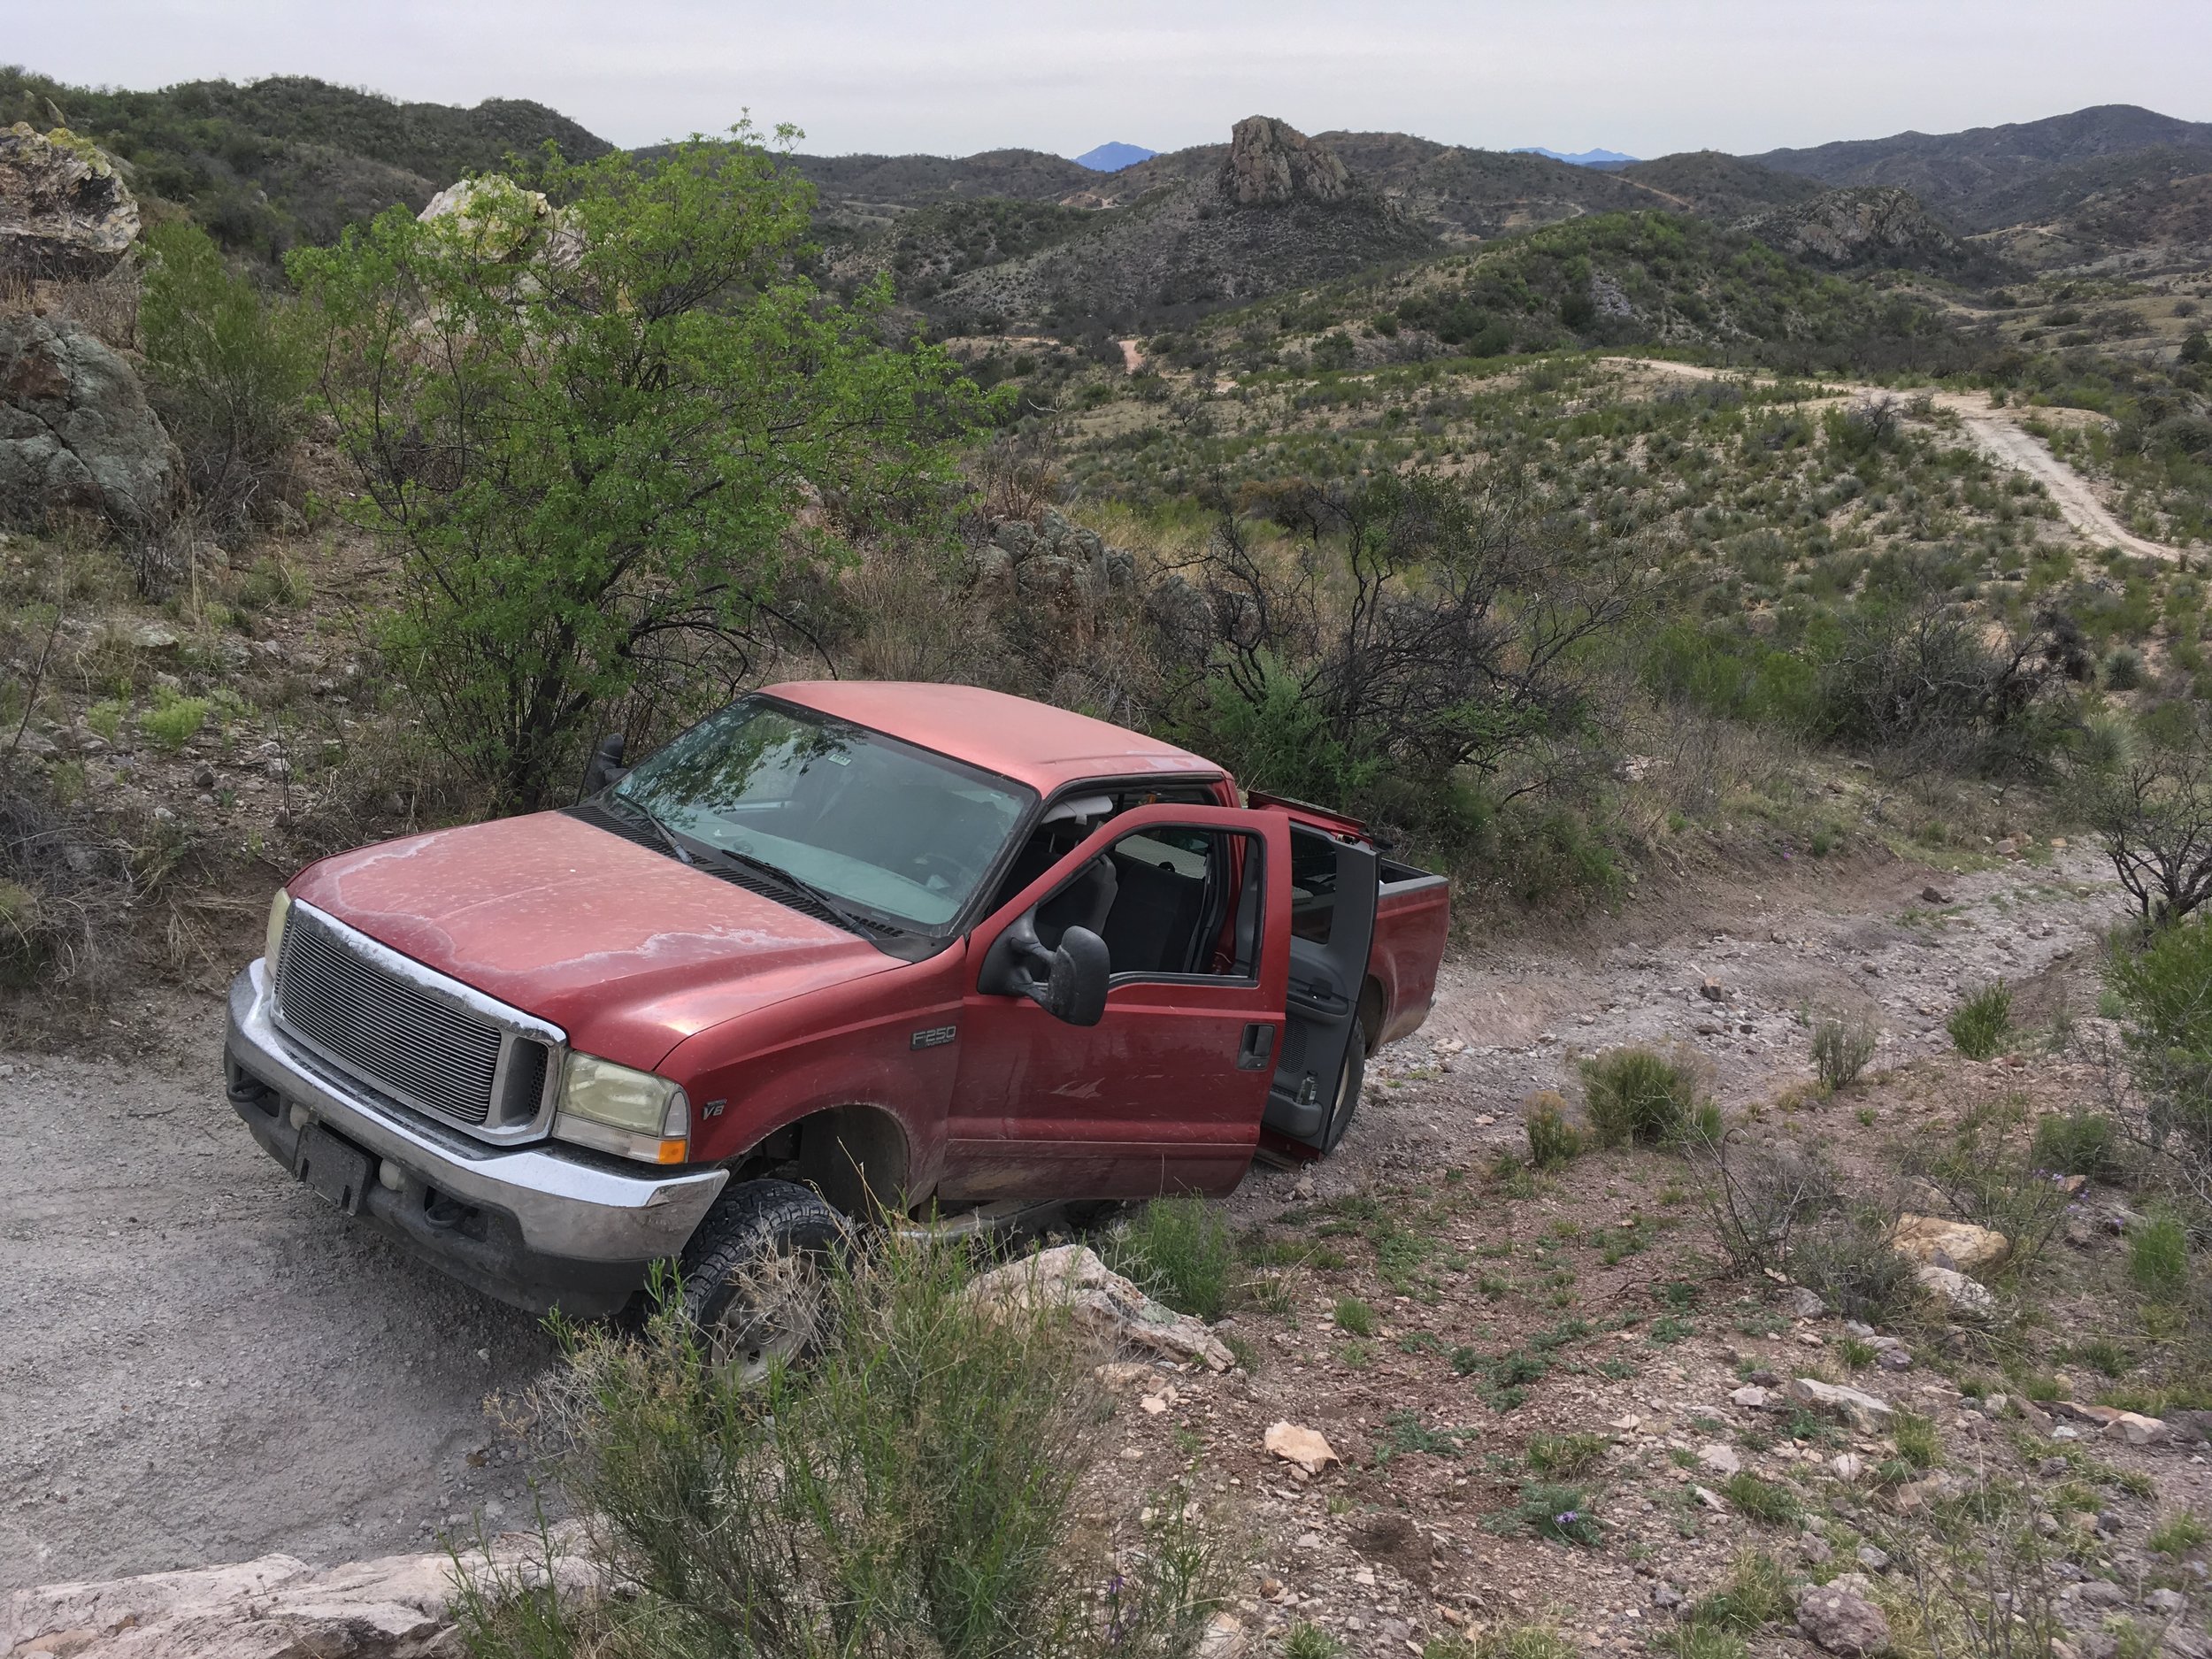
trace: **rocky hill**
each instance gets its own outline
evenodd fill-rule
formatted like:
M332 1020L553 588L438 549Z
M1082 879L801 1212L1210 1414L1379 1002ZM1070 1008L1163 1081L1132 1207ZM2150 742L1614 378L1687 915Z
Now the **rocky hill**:
M1385 196L1331 148L1271 118L1256 115L1237 124L1231 145L1182 151L1140 164L1112 178L1118 192L1099 209L1022 216L1004 204L978 205L965 215L945 210L901 224L896 234L854 247L840 262L841 275L889 269L905 297L949 333L993 333L1041 328L1069 334L1154 330L1281 290L1432 252L1440 244L1432 231ZM1002 230L1031 242L995 261L971 260L962 250L997 242ZM978 228L986 217L993 221L987 239Z
M1739 227L1786 255L1832 268L1901 267L1930 270L1957 269L1966 256L1956 240L1911 193L1898 188L1855 187L1824 192L1796 204L1763 210L1740 220Z
M1808 176L1832 186L1877 186L1906 188L1962 228L1978 231L2045 215L2061 204L2051 188L2065 171L2154 151L2185 150L2205 157L2198 171L2212 168L2212 124L2185 121L2132 105L2104 105L2048 119L1941 134L1907 132L1881 139L1833 142L1814 148L1778 150L1747 158L1766 168Z
M1633 164L1619 170L1617 175L1662 196L1660 205L1697 216L1732 221L1759 210L1805 200L1822 190L1818 180L1762 166L1757 163L1715 150L1683 152Z
M612 146L557 112L533 101L488 100L472 108L402 103L305 77L272 77L253 82L195 81L150 92L73 88L19 69L0 68L0 129L20 120L40 129L66 127L114 157L134 191L180 204L234 250L273 255L295 242L333 241L342 228L397 202L419 211L441 187L552 142L573 159L604 154Z

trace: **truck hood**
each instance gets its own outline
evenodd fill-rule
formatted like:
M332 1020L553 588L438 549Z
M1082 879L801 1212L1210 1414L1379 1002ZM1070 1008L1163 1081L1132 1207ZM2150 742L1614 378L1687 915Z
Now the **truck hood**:
M413 959L565 1029L574 1048L649 1070L686 1037L759 1007L902 964L859 937L561 813L548 812L418 835L334 856L311 866L291 883L292 894Z

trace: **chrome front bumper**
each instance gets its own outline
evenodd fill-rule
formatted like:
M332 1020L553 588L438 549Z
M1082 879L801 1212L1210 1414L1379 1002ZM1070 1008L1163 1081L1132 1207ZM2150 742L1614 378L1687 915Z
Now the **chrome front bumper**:
M643 1284L652 1262L677 1256L728 1178L723 1170L664 1175L630 1171L611 1157L543 1145L520 1148L491 1146L394 1103L371 1098L360 1085L288 1041L273 1025L265 963L257 959L231 986L225 1067L228 1097L258 1142L288 1170L296 1170L301 1138L316 1125L367 1155L379 1177L364 1185L357 1213L412 1247L444 1271L502 1300L539 1311L556 1305L580 1316L613 1312Z

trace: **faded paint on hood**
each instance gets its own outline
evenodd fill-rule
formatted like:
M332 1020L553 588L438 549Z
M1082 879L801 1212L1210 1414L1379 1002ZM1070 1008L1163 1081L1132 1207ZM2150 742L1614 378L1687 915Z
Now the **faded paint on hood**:
M755 1009L901 964L861 938L574 818L549 812L426 833L337 856L312 865L292 882L291 893L411 957L565 1029L575 1048L649 1069L686 1037Z

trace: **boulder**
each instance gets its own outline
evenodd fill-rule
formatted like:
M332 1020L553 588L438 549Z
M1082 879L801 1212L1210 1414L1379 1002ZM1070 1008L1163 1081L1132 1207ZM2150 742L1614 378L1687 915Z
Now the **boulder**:
M1263 1449L1305 1470L1309 1474L1317 1474L1327 1463L1342 1462L1325 1437L1317 1431L1284 1420L1270 1425L1263 1437Z
M2171 1436L2168 1425L2160 1419L2121 1409L2116 1413L2101 1429L2102 1438L2122 1442L2131 1447L2142 1448L2165 1443Z
M1967 1223L1923 1215L1906 1214L1899 1218L1890 1235L1890 1245L1901 1253L1917 1261L1963 1272L1978 1272L2001 1265L2009 1253L2010 1242L2002 1233Z
M1976 1321L1991 1318L1997 1311L1996 1297L1985 1286L1958 1271L1929 1263L1916 1270L1916 1279L1922 1288L1940 1301L1952 1318Z
M1768 209L1739 220L1737 227L1784 253L1815 263L1840 267L1896 266L1938 269L1957 263L1962 252L1959 243L1912 193L1891 187L1847 187L1822 193L1803 202Z
M1708 1469L1724 1477L1733 1476L1742 1470L1741 1459L1732 1448L1722 1442L1709 1442L1700 1448L1697 1455L1700 1463Z
M57 514L75 511L101 512L120 527L144 533L165 521L182 477L182 458L149 406L137 376L117 353L77 324L31 316L0 318L0 521L35 529Z
M1813 1379L1801 1378L1792 1380L1783 1391L1787 1399L1798 1404L1824 1412L1844 1420L1863 1433L1872 1434L1886 1431L1894 1414L1888 1402L1850 1387L1828 1384Z
M1832 1585L1808 1587L1798 1603L1795 1620L1802 1632L1821 1648L1843 1659L1865 1659L1889 1647L1891 1633L1883 1612L1857 1590Z
M425 225L448 221L448 230L473 255L503 262L540 261L557 270L574 265L584 250L583 237L563 211L556 209L543 193L524 188L501 174L488 174L463 180L438 192L417 217Z
M311 1654L318 1659L406 1659L461 1651L452 1612L458 1588L454 1558L441 1553L396 1556L319 1570L295 1557L276 1554L238 1564L98 1582L64 1583L14 1592L0 1603L0 1654L46 1652L88 1659L286 1659ZM543 1583L547 1564L538 1534L515 1532L492 1540L488 1550L465 1553L458 1570L495 1597L502 1586ZM565 1595L580 1600L597 1595L598 1572L573 1554L584 1536L580 1525L565 1524L553 1530L555 1583Z
M1230 1370L1235 1358L1202 1320L1175 1312L1146 1296L1133 1282L1110 1271L1092 1249L1081 1245L1064 1245L1044 1250L981 1276L970 1289L972 1295L1013 1307L1066 1306L1077 1322L1117 1347L1199 1362L1217 1371Z
M49 280L85 281L106 275L127 253L142 231L138 206L109 157L88 142L60 127L42 135L21 121L0 134L0 275Z
M1224 196L1239 206L1279 206L1298 198L1325 203L1342 200L1351 190L1350 174L1336 155L1278 119L1255 115L1235 123L1229 157L1225 163L1219 183Z

